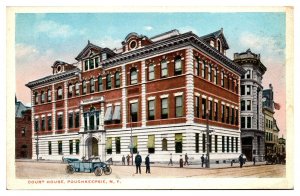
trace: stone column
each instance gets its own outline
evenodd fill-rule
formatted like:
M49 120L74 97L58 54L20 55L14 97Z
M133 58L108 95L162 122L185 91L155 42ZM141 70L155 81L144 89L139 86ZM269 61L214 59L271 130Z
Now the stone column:
M145 127L146 125L146 83L145 85L146 81L145 70L146 70L145 65L145 61L144 59L141 63L141 70L142 86L142 94L141 99L142 97L141 105L142 113L141 111L142 117L142 127Z
M99 127L100 125L99 130L104 130L104 103L102 103L104 102L100 103L101 107L99 117Z
M106 132L104 131L102 132L100 132L100 141L98 141L98 150L99 154L101 157L101 161L106 161Z
M84 120L83 107L84 106L80 105L80 132L84 132Z
M186 119L186 123L188 124L192 124L194 120L194 87L193 68L193 51L191 47L187 48L189 49L186 49L185 67L186 73L186 90L185 103Z

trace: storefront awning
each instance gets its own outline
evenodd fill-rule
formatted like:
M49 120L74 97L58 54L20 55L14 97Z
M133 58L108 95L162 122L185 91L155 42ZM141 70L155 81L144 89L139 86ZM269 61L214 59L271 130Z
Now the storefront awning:
M104 121L108 121L112 120L112 107L107 107L106 110L105 114Z
M118 105L116 106L115 106L113 115L112 120L120 120L120 106Z

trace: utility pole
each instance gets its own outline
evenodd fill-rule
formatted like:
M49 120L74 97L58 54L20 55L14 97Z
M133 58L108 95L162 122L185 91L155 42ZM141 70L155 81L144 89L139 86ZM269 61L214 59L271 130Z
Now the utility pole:
M130 122L131 128L131 133L130 146L130 150L132 159L131 160L133 166L133 143L132 138L133 140L132 135L132 116L130 113L130 117L131 123Z
M36 131L37 137L36 141L37 139L36 146L36 150L37 160L38 162L39 150L39 140L38 133L38 129Z
M209 133L213 132L213 130L209 130L209 113L207 109L206 116L206 140L207 152L206 156L207 156L206 164L206 168L210 168L210 158L209 154L210 148L209 149L210 145L209 138ZM212 112L211 110L210 112Z

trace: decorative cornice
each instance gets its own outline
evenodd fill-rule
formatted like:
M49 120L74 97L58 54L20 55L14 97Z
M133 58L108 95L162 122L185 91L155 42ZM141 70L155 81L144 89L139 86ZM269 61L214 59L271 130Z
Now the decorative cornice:
M57 82L58 81L64 80L68 78L76 75L76 73L80 74L80 69L76 68L69 71L58 74L45 77L28 83L28 84L24 85L30 88L40 85L49 83L53 81Z
M104 67L110 67L119 64L123 64L135 60L149 57L155 54L173 50L192 45L196 48L204 52L208 55L215 57L215 59L222 63L232 70L240 74L241 75L247 73L243 68L236 64L230 59L219 52L214 48L208 45L200 38L192 32L188 32L177 36L175 36L159 41L155 42L152 44L136 50L126 53L115 56L104 61L100 63Z

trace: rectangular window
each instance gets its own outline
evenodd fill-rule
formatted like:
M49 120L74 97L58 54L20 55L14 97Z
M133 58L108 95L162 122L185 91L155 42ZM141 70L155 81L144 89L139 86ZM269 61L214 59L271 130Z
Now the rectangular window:
M154 64L150 64L149 66L148 75L148 80L152 80L155 79Z
M175 136L175 152L178 153L182 153L182 133L176 133Z
M133 136L132 138L133 142L132 140L133 144L133 149L132 149L134 154L137 153L138 149L138 140L137 136Z
M115 139L116 153L116 154L120 154L121 152L121 146L120 137L116 137Z
M222 121L224 124L225 120L225 105L222 104Z
M79 150L80 140L76 140L76 154L79 154Z
M217 84L218 82L218 78L217 75L218 77L217 73L217 69L215 67L214 72L214 84Z
M148 103L148 120L154 120L155 118L155 106L154 102L156 101L153 100L149 100Z
M234 108L231 108L231 123L233 126L234 122L234 118L235 120L234 115L235 113Z
M167 77L168 76L168 72L167 61L165 60L164 59L161 63L161 77L164 78L162 77Z
M164 119L168 118L168 98L165 98L161 99L161 118Z
M230 85L231 81L228 75L227 78L227 89L230 90Z
M247 117L247 128L251 128L251 127L252 121L251 123L252 118L251 117Z
M241 128L245 128L245 117L241 117Z
M94 69L94 59L90 59L89 62L89 69Z
M103 83L102 78L100 75L98 78L98 91L103 91Z
M47 120L48 126L48 131L51 131L52 129L52 117L50 116L48 116L48 122Z
M138 120L138 102L134 103L131 103L130 106L131 118L132 122L137 122Z
M221 72L221 86L224 87L225 86L224 83L224 72Z
M174 75L178 75L182 74L182 64L181 57L178 57L175 61L175 71Z
M206 99L204 98L202 98L202 118L205 119L206 119Z
M155 153L155 135L148 135L148 144L147 142L148 153Z
M80 117L79 112L76 112L75 117L75 128L78 128L80 123Z
M57 123L57 129L59 130L63 129L63 116L61 113L59 116L58 114Z
M52 146L51 141L48 141L48 154L51 155L52 155Z
M112 138L110 137L108 137L106 141L106 150L107 154L112 154Z
M58 154L61 155L63 154L62 147L62 141L58 141Z
M249 70L247 70L246 77L248 79L252 78L251 77L251 71Z
M246 93L247 95L251 95L251 85L247 85L246 88Z
M183 115L183 109L182 96L177 96L175 99L176 104L175 102L176 112L176 117L182 117Z
M73 113L69 113L69 117L68 122L69 124L69 128L73 128Z
M199 118L200 116L200 110L199 106L200 104L200 100L198 96L195 96L195 112L194 110L195 117Z
M79 83L76 83L75 86L75 93L77 97L80 93L80 90Z
M225 136L222 136L222 152L225 152Z
M226 148L227 146L227 152L229 152L229 144L230 146L229 140L229 136L227 136L227 143Z
M120 86L120 74L121 73L117 72L115 74L115 88L119 88Z
M96 68L99 67L99 59L101 58L97 57L95 59L95 66Z
M107 53L102 53L101 56L102 60L106 60L107 58Z
M36 132L39 131L39 119L35 119L35 130Z
M73 140L69 140L69 154L73 154Z
M206 150L206 135L204 134L202 134L202 152L205 152Z
M231 152L234 152L234 137L231 137Z
M196 58L194 60L194 74L197 76L199 76L199 68L200 70L199 65L199 60L200 59Z
M198 153L199 153L199 133L196 133L195 136L195 152Z
M235 138L236 142L236 152L238 152L238 137Z
M112 85L111 76L109 73L106 77L106 88L107 90L112 88Z
M88 119L87 113L84 113L84 129L87 130L88 128L87 121L87 117Z
M251 111L251 100L247 100L247 111Z
M211 65L209 65L208 68L208 81L212 81L211 72L212 72L211 68L212 70Z
M212 112L213 114L212 107L213 107L211 99L210 101L209 99L208 104L209 116L209 120L212 120Z
M215 152L218 152L218 137L219 136L215 135L214 148L215 146Z
M51 98L52 94L51 96L51 90L48 90L47 94L48 98L48 102L51 102L52 96Z
M234 111L236 112L235 119L235 125L238 125L239 121L239 111L237 110Z
M245 100L242 100L241 103L241 111L245 111Z
M245 95L245 85L241 85L241 95Z
M45 117L42 117L42 126L41 127L42 131L45 131L46 127Z
M85 67L85 71L89 70L88 69L88 60L86 60L84 61Z
M201 65L201 69L202 73L201 71L201 77L204 79L206 79L206 68L205 61L203 61Z
M226 106L226 123L229 124L230 110L229 106Z
M218 102L214 102L214 120L217 121L218 121Z

